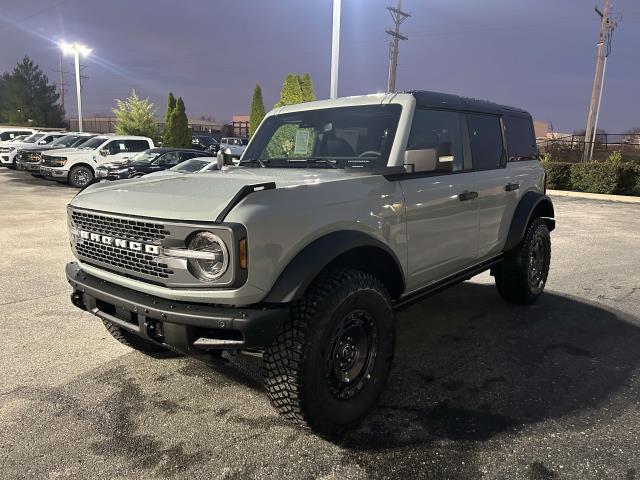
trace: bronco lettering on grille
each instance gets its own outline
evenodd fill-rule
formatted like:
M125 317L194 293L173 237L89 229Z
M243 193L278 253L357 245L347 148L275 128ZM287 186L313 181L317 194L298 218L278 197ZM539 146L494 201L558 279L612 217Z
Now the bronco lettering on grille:
M140 242L131 241L122 239L118 239L113 237L84 231L80 231L80 237L81 239L106 245L112 245L118 248L128 249L133 251L142 252L154 255L160 255L160 247L155 245L144 244Z

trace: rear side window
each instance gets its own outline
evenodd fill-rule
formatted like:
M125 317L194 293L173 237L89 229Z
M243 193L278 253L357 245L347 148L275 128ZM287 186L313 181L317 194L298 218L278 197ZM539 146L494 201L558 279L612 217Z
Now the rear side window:
M170 166L174 166L178 164L179 162L179 153L177 152L169 152L159 158L163 161L163 165Z
M150 148L149 143L145 140L126 140L125 143L127 152L140 152L146 150Z
M422 150L429 149L434 150L438 160L438 170L451 171L465 170L461 127L462 115L456 112L420 109L416 109L408 142L407 150Z
M509 161L526 160L531 160L536 158L537 154L536 140L532 123L530 119L516 116L504 116L505 131Z
M475 170L482 170L497 169L503 164L506 159L503 144L502 130L500 118L492 115L476 114L467 114L467 119L470 143L473 161L473 166Z

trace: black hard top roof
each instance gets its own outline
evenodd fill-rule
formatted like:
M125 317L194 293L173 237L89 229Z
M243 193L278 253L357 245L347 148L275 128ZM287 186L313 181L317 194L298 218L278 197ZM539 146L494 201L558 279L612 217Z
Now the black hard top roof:
M482 113L503 114L508 113L521 115L530 117L530 114L525 110L509 106L502 105L487 101L459 96L451 94L428 91L416 90L411 90L402 93L410 93L416 98L417 106L428 108L450 108L468 111L473 111Z

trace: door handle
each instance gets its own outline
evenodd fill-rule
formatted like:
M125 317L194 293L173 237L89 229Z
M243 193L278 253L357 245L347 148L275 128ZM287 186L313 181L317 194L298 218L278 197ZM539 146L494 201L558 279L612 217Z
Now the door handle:
M458 195L459 200L461 201L465 201L472 200L476 198L478 198L478 192L470 191L466 191Z
M519 189L520 187L519 183L509 183L504 187L505 191L514 191Z

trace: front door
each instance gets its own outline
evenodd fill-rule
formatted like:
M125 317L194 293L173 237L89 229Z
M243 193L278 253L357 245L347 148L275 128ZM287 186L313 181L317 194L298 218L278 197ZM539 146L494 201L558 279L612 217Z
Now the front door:
M405 198L408 245L408 273L407 290L411 291L430 284L460 271L474 263L477 257L477 241L479 217L476 175L472 168L465 140L467 133L463 115L456 112L422 109L417 108L415 114L407 150L430 150L438 159L438 172L408 173L400 182Z

